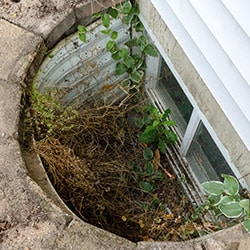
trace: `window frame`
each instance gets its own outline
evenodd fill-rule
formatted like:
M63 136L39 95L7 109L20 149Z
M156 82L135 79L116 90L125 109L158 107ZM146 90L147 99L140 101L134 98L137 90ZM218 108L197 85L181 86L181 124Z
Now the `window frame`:
M161 66L161 60L164 60L176 79L179 85L183 91L193 107L193 111L186 130L183 136L177 131L180 138L180 146L178 150L181 155L184 159L186 155L194 137L200 122L202 122L206 128L219 150L230 168L238 180L242 187L248 189L248 186L241 175L238 170L232 162L229 153L221 142L216 133L210 124L205 116L201 111L198 105L192 95L189 91L182 79L174 67L166 53L151 31L147 29L148 34L151 39L155 42L155 45L160 53L160 57L148 57L147 59L146 82L145 87L146 91L149 96L157 105L163 112L167 107L162 101L161 95L156 91L156 87L160 72ZM193 174L196 180L195 174L189 166L189 171ZM200 183L197 184L200 185Z

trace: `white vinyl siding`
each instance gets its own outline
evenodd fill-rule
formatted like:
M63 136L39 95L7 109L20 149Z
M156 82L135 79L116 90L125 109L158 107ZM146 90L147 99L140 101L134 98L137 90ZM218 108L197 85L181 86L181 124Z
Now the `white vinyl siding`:
M246 0L235 1L229 0L153 0L151 1L194 66L224 112L246 146L250 151L250 72L249 68L250 54L250 26L249 17L250 2Z

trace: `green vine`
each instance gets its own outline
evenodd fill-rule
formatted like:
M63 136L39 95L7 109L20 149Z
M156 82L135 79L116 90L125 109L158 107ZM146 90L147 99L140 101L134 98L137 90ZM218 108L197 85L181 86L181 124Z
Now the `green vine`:
M127 1L122 4L119 4L113 7L111 7L104 13L95 13L92 18L101 18L101 21L104 28L101 32L110 38L106 44L106 50L111 53L112 58L116 61L116 74L119 75L128 74L128 78L123 81L123 86L128 87L137 87L142 81L144 76L144 72L146 68L146 62L145 60L146 56L150 56L157 57L158 53L154 45L148 42L147 37L143 35L144 27L139 18L139 13L140 13L138 4L132 4L131 1ZM123 46L118 46L117 39L119 35L117 31L116 31L111 28L111 20L119 18L127 25L138 33L138 37L129 39ZM81 41L86 42L87 38L87 28L82 25L78 25L78 36Z

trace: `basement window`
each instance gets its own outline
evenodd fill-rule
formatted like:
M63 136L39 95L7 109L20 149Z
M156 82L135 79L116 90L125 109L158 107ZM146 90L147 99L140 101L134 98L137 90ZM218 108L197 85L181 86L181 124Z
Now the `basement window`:
M236 168L227 160L223 154L223 147L209 123L199 110L199 108L180 77L169 61L172 71L162 57L155 59L151 59L150 66L147 73L148 75L148 83L146 88L149 95L163 112L167 107L171 109L173 119L175 119L177 124L176 129L180 139L178 150L181 156L182 156L187 160L189 171L198 184L211 180L219 180L224 181L220 174L226 174L240 177ZM244 186L243 180L240 180L242 186Z

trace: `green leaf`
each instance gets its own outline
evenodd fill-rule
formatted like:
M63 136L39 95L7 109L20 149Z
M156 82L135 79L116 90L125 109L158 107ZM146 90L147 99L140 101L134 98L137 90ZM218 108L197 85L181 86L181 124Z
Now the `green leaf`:
M170 127L171 126L175 126L176 125L176 121L172 120L170 120L162 122L162 124Z
M221 202L221 199L222 195L209 195L208 200L209 201L211 205L216 206Z
M119 50L119 56L122 58L124 58L128 56L129 54L129 50L125 48L121 48L123 49Z
M250 219L246 219L243 223L244 228L246 229L249 234L250 232Z
M239 201L240 206L244 209L244 211L248 217L250 214L250 200L248 199L244 199Z
M127 56L123 59L123 63L128 67L126 68L133 68L134 60L132 56L129 55Z
M81 25L78 25L77 28L78 32L78 36L81 41L85 43L86 41L86 34L87 30L85 26Z
M144 52L144 50L147 45L147 38L144 36L140 36L137 40L139 46L142 52L143 50Z
M135 125L140 129L144 126L144 124L143 119L141 119L137 117L135 117L134 120Z
M78 35L79 39L83 42L85 43L86 41L86 34L84 33L80 33L79 31Z
M112 58L117 61L121 59L121 57L119 53L119 51L116 52L112 54Z
M138 71L134 71L130 74L130 78L133 82L137 83L140 83L143 78L144 74L144 72L140 70L136 70Z
M158 147L160 151L160 152L165 153L166 153L166 145L164 141L165 140L163 140L160 138L159 137L158 143Z
M177 136L173 131L169 130L165 130L165 133L167 137L167 142L170 143L175 143L177 140L178 139Z
M109 52L113 50L112 49L116 46L116 44L113 40L109 40L106 45L107 52L108 50Z
M110 36L113 40L117 39L118 35L118 32L116 31L112 31L110 35Z
M132 10L132 5L130 1L126 1L123 5L121 11L121 13L127 14L131 12L130 11Z
M243 212L243 208L240 206L239 202L233 201L232 202L226 203L227 204L222 203L218 206L220 211L227 217L230 218L237 218L241 216Z
M130 48L134 47L138 45L137 38L133 38L135 39L132 39L126 42L125 45L129 47Z
M149 206L149 208L156 209L158 206L159 208L160 202L158 198L154 198L151 202Z
M223 196L221 199L221 203L225 203L223 204L229 203L233 201L235 201L233 197L234 196L230 196L226 195L227 196Z
M171 110L170 109L166 109L163 115L162 119L164 120L168 119L170 114L171 114Z
M143 152L143 156L145 160L152 160L154 155L152 150L148 147L144 147Z
M144 31L144 27L142 23L140 22L142 21L138 21L134 26L136 32L143 32Z
M223 193L224 191L224 184L222 182L218 181L210 181L202 183L202 186L204 190L208 193L212 195L219 195Z
M133 57L135 62L134 63L134 69L140 69L142 66L144 62L144 60L138 55L136 54L131 56Z
M116 65L116 74L119 75L120 75L124 74L127 70L127 69L126 65L120 62L119 61Z
M109 28L110 24L110 18L109 14L106 13L101 16L102 23L105 28Z
M137 17L138 19L138 16L140 13L139 5L137 3L133 5L135 6L132 7L132 11Z
M134 17L134 13L132 12L129 13L123 16L123 22L128 25L130 25L130 24L132 21Z
M118 14L118 10L112 7L111 6L108 10L108 13L111 17L116 18L117 18Z
M122 87L126 88L131 86L131 81L128 79L124 79L126 80L123 80L121 84L122 86Z
M147 144L154 142L156 135L156 134L155 130L153 130L151 131L145 132L144 130L144 132L139 134L139 141Z
M146 46L143 51L143 53L146 53L144 54L149 55L153 57L157 57L158 55L158 53L156 49L153 45L149 44L147 45Z
M154 189L154 186L147 182L140 182L139 185L143 192L148 193L152 193Z
M220 175L224 178L224 188L225 186L224 190L227 194L235 196L237 193L238 195L239 189L239 184L238 180L234 177L229 175L224 174Z
M147 174L153 174L154 172L154 168L151 162L152 161L146 161L145 165L145 169Z
M101 13L99 12L95 13L92 15L93 20L94 19L101 17Z
M106 30L101 30L101 31L103 34L108 35L111 33L111 29L104 29Z
M88 32L87 31L86 27L82 25L78 25L77 28L78 32L84 33Z

